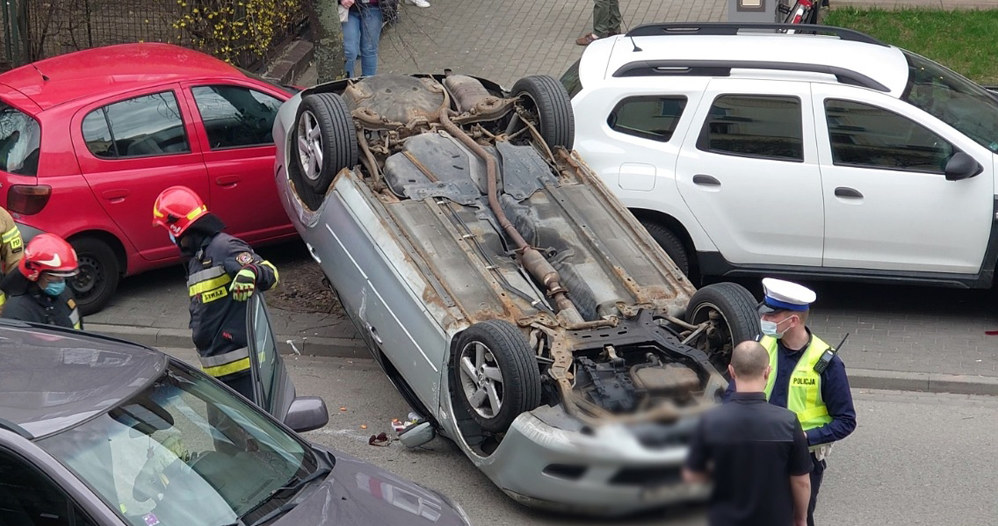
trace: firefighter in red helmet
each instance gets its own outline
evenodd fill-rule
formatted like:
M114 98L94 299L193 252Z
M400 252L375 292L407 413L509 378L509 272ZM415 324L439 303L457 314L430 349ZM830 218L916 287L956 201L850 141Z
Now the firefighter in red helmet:
M243 241L223 232L224 226L218 217L209 212L200 197L191 189L181 186L166 188L156 199L153 209L153 224L164 227L183 255L188 258L187 269L190 304L190 325L193 341L198 351L203 370L222 381L248 398L253 399L249 357L246 338L246 300L258 290L263 291L270 289L278 280L277 268L257 254Z
M78 329L82 329L83 323L70 288L66 285L66 279L78 273L78 261L76 253L69 243L55 234L43 233L34 237L26 246L16 272L10 272L3 280L1 287L8 296L1 317Z

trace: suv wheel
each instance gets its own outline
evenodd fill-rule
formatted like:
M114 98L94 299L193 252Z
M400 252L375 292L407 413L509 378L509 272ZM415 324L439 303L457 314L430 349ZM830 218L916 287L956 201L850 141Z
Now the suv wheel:
M641 219L640 222L656 242L666 253L684 275L690 278L690 263L688 254L686 249L680 238L670 230L656 222L646 219Z

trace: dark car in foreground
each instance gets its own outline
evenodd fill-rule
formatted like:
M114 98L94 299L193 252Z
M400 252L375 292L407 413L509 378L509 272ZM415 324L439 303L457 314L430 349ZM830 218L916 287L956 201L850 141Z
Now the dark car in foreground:
M197 369L155 350L119 340L37 325L0 320L0 485L0 524L6 525L253 526L265 524L312 525L353 524L467 524L462 512L440 495L359 460L311 444L291 430L303 431L323 426L329 418L321 399L297 398L267 330L253 331L251 352L258 405L268 409L269 414ZM259 301L250 316L265 323L267 311Z
M467 457L508 495L526 504L593 514L623 514L698 497L679 478L689 432L727 385L722 375L732 344L759 333L755 298L738 284L720 283L697 290L572 149L572 108L564 88L549 76L525 77L508 92L489 81L468 76L380 75L316 86L293 97L281 107L275 125L277 188L287 213L338 294L345 309L382 367L407 401L426 420L402 431L402 442L412 446L433 438L433 429L453 440Z

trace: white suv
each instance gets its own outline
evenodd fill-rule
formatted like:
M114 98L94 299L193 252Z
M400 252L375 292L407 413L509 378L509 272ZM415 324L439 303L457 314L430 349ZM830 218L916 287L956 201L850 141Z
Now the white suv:
M998 148L998 99L987 90L931 60L846 29L808 25L803 35L799 26L716 24L657 24L637 27L627 34L594 41L563 79L571 95L576 117L575 148L635 214L678 265L692 277L773 274L835 279L907 281L982 289L991 286L998 250L995 165Z

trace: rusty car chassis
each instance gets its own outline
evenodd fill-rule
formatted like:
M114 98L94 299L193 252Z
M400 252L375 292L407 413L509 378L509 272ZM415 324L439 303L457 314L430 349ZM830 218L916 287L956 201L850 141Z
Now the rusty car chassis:
M285 208L316 257L355 324L400 392L436 429L453 440L505 492L526 503L609 514L633 511L690 497L676 488L686 437L697 414L714 405L727 385L720 372L734 343L759 331L754 298L742 288L726 282L697 291L631 214L572 150L573 118L567 95L557 82L546 76L525 77L507 93L489 81L465 76L384 76L319 85L295 97L282 109L274 128L279 147L277 177Z

